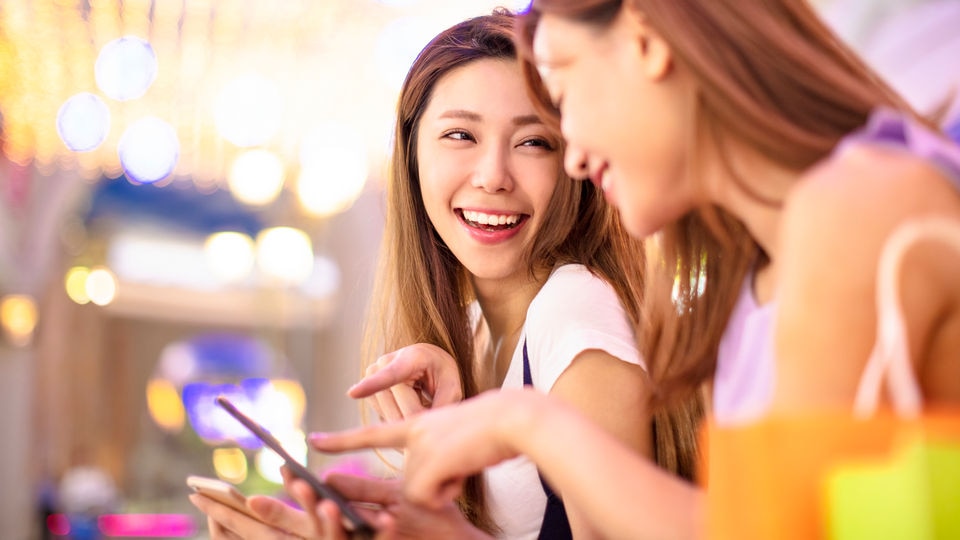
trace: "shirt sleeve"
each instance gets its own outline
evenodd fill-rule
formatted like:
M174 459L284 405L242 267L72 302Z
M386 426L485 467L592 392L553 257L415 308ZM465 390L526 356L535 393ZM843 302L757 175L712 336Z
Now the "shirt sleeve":
M582 265L566 265L555 270L529 307L526 320L526 335L528 355L534 387L548 393L559 377L580 353L587 350L601 350L625 362L643 366L632 326L616 293L610 284L593 274Z

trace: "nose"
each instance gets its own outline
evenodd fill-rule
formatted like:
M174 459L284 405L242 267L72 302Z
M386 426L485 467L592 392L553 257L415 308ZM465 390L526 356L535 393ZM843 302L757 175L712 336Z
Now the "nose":
M565 150L564 163L565 170L570 177L576 180L583 180L589 178L589 157L586 151L572 143L568 143Z
M514 183L510 168L509 157L509 149L499 145L490 144L485 147L476 163L476 167L473 176L472 185L487 192L492 193L512 190Z

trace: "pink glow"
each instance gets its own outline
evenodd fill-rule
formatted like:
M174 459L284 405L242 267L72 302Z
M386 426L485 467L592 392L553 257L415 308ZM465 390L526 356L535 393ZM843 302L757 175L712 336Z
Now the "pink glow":
M196 534L197 528L193 517L182 514L107 514L98 517L98 524L101 531L106 537L136 537L177 538L189 537Z
M46 525L51 534L58 536L65 536L70 534L70 526L68 518L63 514L52 514L46 517Z

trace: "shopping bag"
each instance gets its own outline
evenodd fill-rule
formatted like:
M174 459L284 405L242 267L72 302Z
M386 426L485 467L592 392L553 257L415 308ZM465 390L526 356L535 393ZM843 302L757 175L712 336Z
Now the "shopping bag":
M769 417L748 425L722 426L709 422L705 429L707 500L706 538L712 539L880 539L909 538L913 540L960 538L960 410L923 410L920 392L910 363L898 288L899 262L907 248L923 237L943 240L960 251L960 223L940 218L911 222L895 231L888 241L878 267L878 339L865 368L853 411L821 412L802 415ZM893 408L887 410L878 406L885 387Z

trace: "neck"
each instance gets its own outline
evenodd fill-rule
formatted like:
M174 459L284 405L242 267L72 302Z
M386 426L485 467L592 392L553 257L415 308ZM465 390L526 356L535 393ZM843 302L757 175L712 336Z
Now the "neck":
M486 346L477 352L482 364L478 366L480 380L489 381L484 386L499 387L504 378L526 317L527 309L545 281L546 275L529 276L525 271L509 279L485 280L474 277L472 283L482 314L482 324L486 339Z
M768 262L763 268L756 269L754 291L757 301L764 302L772 298L776 280L782 210L787 195L801 173L786 168L752 151L742 149L730 152L729 159L732 171L719 167L710 174L711 200L738 218L766 255Z
M731 151L729 157L732 173L718 165L708 176L710 180L711 200L740 219L754 239L772 262L776 260L778 252L778 238L782 206L790 189L799 176L799 172L790 170L753 152L741 149L741 151Z

